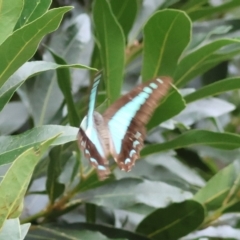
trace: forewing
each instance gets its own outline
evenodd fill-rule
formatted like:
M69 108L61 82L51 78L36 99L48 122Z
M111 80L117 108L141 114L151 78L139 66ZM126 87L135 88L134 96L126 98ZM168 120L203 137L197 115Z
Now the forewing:
M88 127L92 127L94 123L94 119L93 118L95 105L97 93L98 87L101 77L101 72L97 72L99 73L95 76L93 84L91 90L89 100L89 106L87 115L87 119L86 126Z
M158 77L147 82L138 86L127 94L123 96L107 109L103 116L108 123L110 139L110 151L121 170L129 171L139 157L140 155L140 150L142 149L145 136L145 127L151 116L158 104L160 99L166 95L171 83L171 78L167 77Z

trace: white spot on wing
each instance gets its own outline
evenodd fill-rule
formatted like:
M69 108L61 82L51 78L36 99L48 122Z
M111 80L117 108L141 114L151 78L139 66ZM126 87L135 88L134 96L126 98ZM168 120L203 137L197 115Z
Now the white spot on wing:
M98 170L105 171L106 169L104 166L100 165L98 166Z
M138 139L141 135L141 133L140 132L136 132L135 137Z
M136 148L136 146L140 144L140 142L136 140L133 142L133 147Z
M159 78L155 79L161 84L165 83L162 81L164 80L162 80Z
M126 165L132 161L128 158L125 160L125 163Z
M93 158L90 158L90 161L95 164L98 165L97 161Z
M157 84L154 83L150 83L149 86L154 89L157 89L158 85L157 87Z
M130 158L131 157L137 152L133 149L132 149L129 154Z
M148 87L144 87L143 90L144 91L149 94L150 94L154 91L152 89Z

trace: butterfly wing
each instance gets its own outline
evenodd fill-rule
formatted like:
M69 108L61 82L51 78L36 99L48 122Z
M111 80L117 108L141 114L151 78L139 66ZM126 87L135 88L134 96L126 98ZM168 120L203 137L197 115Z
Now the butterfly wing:
M165 96L170 86L171 78L167 77L158 77L148 82L140 85L122 97L109 107L103 115L108 124L110 139L109 137L110 147L110 151L121 170L130 171L135 162L140 156L140 150L142 149L145 136L145 126L157 106L160 99Z
M109 144L108 135L108 129L106 124L101 114L94 112L95 103L96 99L97 91L101 76L99 73L95 78L91 91L90 95L89 104L89 109L87 115L83 120L80 125L79 132L77 137L79 146L83 152L86 158L90 161L91 165L95 167L97 171L99 178L102 179L106 178L110 172L108 166L108 162L107 158L108 152L108 142Z

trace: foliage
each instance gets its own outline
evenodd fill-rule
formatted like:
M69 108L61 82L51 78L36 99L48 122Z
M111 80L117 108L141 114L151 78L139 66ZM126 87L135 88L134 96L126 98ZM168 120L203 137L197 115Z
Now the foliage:
M240 162L239 158L240 138L238 134L240 73L237 67L240 51L239 28L239 0L213 2L205 0L173 0L169 1L145 0L115 0L71 1L75 8L64 6L52 7L59 5L59 1L43 0L3 0L0 10L0 156L0 239L60 239L129 239L133 240L162 239L166 240L183 239L239 239L240 174ZM120 96L122 89L127 91L136 85L139 77L144 81L157 76L168 75L174 79L174 86L158 107L147 126L148 136L140 158L130 173L122 172L112 164L113 175L104 181L99 181L95 171L83 158L76 144L79 123L86 113L90 87L95 73L102 68L103 76L96 105L100 112Z

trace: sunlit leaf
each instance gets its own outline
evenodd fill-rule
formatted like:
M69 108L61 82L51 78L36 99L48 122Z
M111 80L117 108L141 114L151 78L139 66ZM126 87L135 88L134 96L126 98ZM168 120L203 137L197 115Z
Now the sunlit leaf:
M47 11L51 4L51 0L31 1L33 0L23 0L24 4L22 12L20 17L15 27L15 30L33 21L44 14Z
M1 1L0 16L0 44L11 34L14 28L21 13L21 12L23 5L23 1L21 0L9 0L7 1ZM14 8L12 7L13 5L14 7Z
M189 103L203 98L220 94L228 91L235 90L240 88L240 78L228 78L230 79L225 79L208 85L203 87L192 93L186 96L185 97L186 102Z
M178 60L183 51L189 43L190 39L190 35L191 23L189 19L185 13L181 11L173 10L164 10L156 13L149 19L144 28L144 41L143 54L143 58L142 77L144 82L154 77L164 75L173 76L175 70L177 66ZM177 44L175 43L177 38ZM181 31L178 30L181 28Z
M164 143L157 144L153 144L145 147L141 152L141 156L145 156L151 154L159 152L173 149L177 149L190 146L200 145L204 145L227 150L232 150L238 148L240 148L240 136L236 134L228 133L223 133L213 132L205 130L190 130L180 135L174 139L168 141Z
M205 72L210 68L215 66L220 62L222 61L217 58L213 59L212 58L213 56L217 51L225 46L236 43L239 45L240 41L236 39L219 39L201 47L185 56L180 62L178 66L174 75L174 78L176 86L182 86L195 77Z
M0 215L0 227L1 229L6 219L16 211L16 203L21 203L24 195L26 191L32 175L34 168L38 161L49 146L55 140L56 136L54 136L46 141L39 144L34 147L29 149L18 156L10 167L0 183L0 193L1 191L0 200L0 206L1 210ZM8 190L11 189L11 191Z
M44 15L36 20L14 32L13 34L8 37L0 47L1 62L0 69L0 88L4 84L11 75L24 63L32 57L35 52L37 48L39 43L45 35L55 30L58 26L64 14L72 8L70 7L62 7L64 8L53 9L44 14ZM15 46L14 48L11 46Z
M73 141L75 141L78 132L78 128L66 126L50 125L45 125L47 126L37 127L32 129L22 134L14 136L4 136L0 137L0 165L10 163L19 155L28 149L32 147L37 146L42 142L58 134L62 134L55 140L54 145L58 145Z
M124 35L120 26L116 20L111 10L109 3L105 0L95 1L93 7L93 17L97 35L97 42L99 45L101 62L102 62L104 80L106 84L107 95L109 103L114 102L120 95L123 78L124 60L124 50L125 42Z

